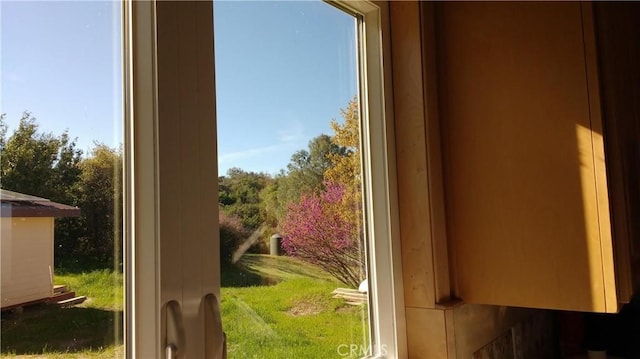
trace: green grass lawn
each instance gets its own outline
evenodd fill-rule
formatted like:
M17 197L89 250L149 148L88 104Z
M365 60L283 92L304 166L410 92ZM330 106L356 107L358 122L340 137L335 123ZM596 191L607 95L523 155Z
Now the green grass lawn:
M55 284L64 284L78 295L84 295L88 298L83 304L68 308L62 308L52 305L42 304L26 307L20 312L2 312L0 333L0 357L34 358L115 358L122 357L122 310L123 306L122 293L122 274L104 270L80 274L55 275Z
M337 353L340 345L362 344L368 335L366 306L349 306L341 299L332 299L331 292L341 285L318 268L292 258L257 255L245 255L238 266L224 268L222 274L222 316L228 343L229 358L285 358L343 358ZM122 275L108 271L96 271L91 273L55 275L56 284L65 284L79 295L86 295L89 299L81 305L69 308L60 308L50 305L37 305L25 308L22 313L2 312L0 339L0 356L14 358L122 358Z
M340 345L361 345L368 334L366 327L366 307L346 305L343 299L333 299L330 293L341 285L317 268L291 258L256 255L246 255L243 261L245 276L250 277L257 274L260 278L267 278L271 285L239 287L223 287L221 293L223 322L228 341L229 358L339 358L338 349ZM223 284L226 276L223 268Z

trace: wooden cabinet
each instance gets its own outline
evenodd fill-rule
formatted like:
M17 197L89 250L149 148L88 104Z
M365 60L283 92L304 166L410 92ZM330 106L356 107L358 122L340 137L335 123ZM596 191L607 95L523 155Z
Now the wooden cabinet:
M634 293L640 293L640 67L640 2L595 2L594 6L597 47L605 140L610 203L613 231L617 276L617 288L621 298L628 298Z
M631 238L638 237L638 210L638 174L637 165L640 149L637 145L639 108L638 71L628 62L629 71L635 72L635 86L626 85L615 60L620 30L604 31L611 18L602 10L587 3L570 2L544 3L453 3L436 4L436 25L439 103L442 134L447 229L454 293L468 303L604 312L617 312L619 303L628 301L633 290L634 247ZM636 92L623 99L625 89ZM598 42L606 41L610 49Z

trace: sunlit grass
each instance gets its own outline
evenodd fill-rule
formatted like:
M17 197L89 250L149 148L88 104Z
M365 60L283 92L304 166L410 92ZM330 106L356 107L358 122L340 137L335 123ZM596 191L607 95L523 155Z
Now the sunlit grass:
M2 357L9 357L17 359L91 359L117 359L124 358L124 347L121 345L115 345L105 349L98 349L96 350L90 349L78 352L48 352L45 354L37 354L17 355L3 352Z
M103 270L89 273L59 275L54 277L56 284L63 284L80 296L86 296L87 300L82 304L67 308L62 308L52 304L42 304L25 307L22 311L3 311L0 332L1 357L22 358L121 358L123 352L122 339L122 274Z
M109 270L99 270L90 273L74 274L64 274L55 276L55 283L67 285L70 290L76 291L76 295L86 296L89 299L81 306L121 311L123 307L123 274Z
M329 358L344 357L338 354L339 345L363 345L367 336L367 306L349 306L341 299L332 298L331 291L342 285L318 268L292 258L257 255L247 255L242 259L240 267L226 269L226 284L221 290L223 322L228 341L229 358ZM25 308L22 313L4 312L2 316L0 339L2 357L59 359L64 358L122 358L122 274L104 270L89 273L56 275L56 284L66 284L69 290L88 297L86 303L70 308L61 308L51 305L38 305Z
M341 299L332 298L331 292L340 285L318 268L292 258L260 256L247 256L245 263L254 272L267 273L274 280L281 280L276 284L268 286L236 287L221 288L223 322L228 340L229 358L333 358L342 357L338 351L339 346L354 345L367 347L367 306L349 306Z

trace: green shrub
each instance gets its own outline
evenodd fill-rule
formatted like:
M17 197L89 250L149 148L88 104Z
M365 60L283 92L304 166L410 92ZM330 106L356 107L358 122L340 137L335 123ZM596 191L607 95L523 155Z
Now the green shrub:
M239 219L228 215L221 211L219 213L220 253L221 265L231 265L233 254L238 247L250 234L248 230L246 230Z

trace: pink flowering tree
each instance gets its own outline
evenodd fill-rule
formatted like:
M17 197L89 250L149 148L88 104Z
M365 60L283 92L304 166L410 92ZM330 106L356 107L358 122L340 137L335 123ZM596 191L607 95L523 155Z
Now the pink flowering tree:
M356 288L364 278L364 259L362 247L362 236L360 224L349 219L354 216L345 216L345 211L360 210L345 208L345 189L343 185L332 183L325 183L325 190L317 194L303 194L299 202L290 203L286 213L280 224L283 236L282 247L288 255L294 256L319 266L342 282Z

